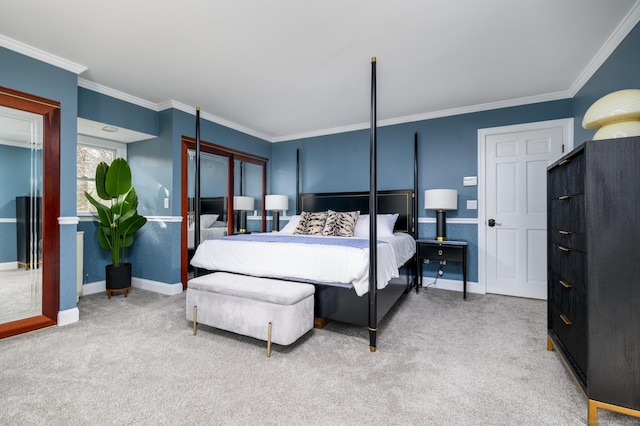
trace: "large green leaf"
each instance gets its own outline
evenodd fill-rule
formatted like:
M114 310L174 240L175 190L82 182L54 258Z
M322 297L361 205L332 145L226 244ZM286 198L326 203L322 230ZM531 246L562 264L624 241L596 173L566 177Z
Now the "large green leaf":
M134 239L133 235L131 235L124 238L123 237L122 243L122 247L124 248L132 246Z
M96 170L95 179L97 195L104 200L111 200L112 197L108 194L105 188L105 183L107 171L109 167L106 162L102 162L98 164Z
M112 207L112 211L114 215L125 216L128 214L130 216L136 213L137 199L137 195L132 187L127 193L117 199L114 203ZM125 219L120 218L121 221Z
M98 201L93 198L89 193L85 191L84 193L89 202L96 208L98 214L99 222L104 226L110 226L113 221L113 216L110 208Z
M132 181L130 168L126 160L117 157L111 164L106 172L105 185L106 194L110 194L111 198L116 198L121 195L126 194L131 188L131 183Z
M145 224L147 223L147 219L144 217L139 215L135 215L135 216L128 219L120 223L121 233L122 236L127 236L132 235L138 230Z
M111 241L109 237L105 235L105 229L109 229L110 228L100 226L98 230L98 241L102 248L110 250L111 248Z

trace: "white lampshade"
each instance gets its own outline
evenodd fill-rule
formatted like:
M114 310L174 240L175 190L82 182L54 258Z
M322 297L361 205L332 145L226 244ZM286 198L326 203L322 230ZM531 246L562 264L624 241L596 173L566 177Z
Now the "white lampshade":
M254 203L255 201L253 197L247 196L234 196L234 210L239 210L250 211L254 210Z
M597 100L586 112L582 124L585 129L599 129L594 136L594 140L636 136L640 135L640 89L626 89L610 93Z
M288 210L288 195L266 195L265 200L265 210L270 211L277 211Z
M424 208L431 210L457 210L457 191L449 189L432 189L425 191L425 195Z

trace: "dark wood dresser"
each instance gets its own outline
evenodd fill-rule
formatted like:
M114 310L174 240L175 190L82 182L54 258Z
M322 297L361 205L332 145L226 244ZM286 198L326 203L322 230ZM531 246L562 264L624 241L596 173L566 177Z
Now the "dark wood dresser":
M602 408L640 417L640 137L593 141L588 141L549 167L547 184L548 212L548 350L557 348L589 399L588 408L589 424L597 424L597 409Z

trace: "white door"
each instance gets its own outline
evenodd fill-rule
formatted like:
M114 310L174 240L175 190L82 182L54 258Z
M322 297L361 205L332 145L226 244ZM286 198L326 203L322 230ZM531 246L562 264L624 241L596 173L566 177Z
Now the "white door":
M547 215L546 192L546 170L548 165L562 156L564 144L570 131L564 124L567 120L533 124L481 131L484 139L479 142L483 145L484 171L484 211L479 222L479 233L484 235L484 264L486 292L539 299L547 299L547 243L546 223Z

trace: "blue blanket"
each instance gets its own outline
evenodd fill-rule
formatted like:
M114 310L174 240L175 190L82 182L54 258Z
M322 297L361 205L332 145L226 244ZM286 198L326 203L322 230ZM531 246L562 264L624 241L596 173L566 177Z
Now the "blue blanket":
M221 237L222 238L237 241L268 242L287 243L313 244L328 245L334 245L345 246L354 248L365 249L369 247L369 240L356 238L342 237L322 237L291 235L276 235L268 233L259 233L255 234L240 234L231 236ZM388 243L385 241L378 240L378 243Z

